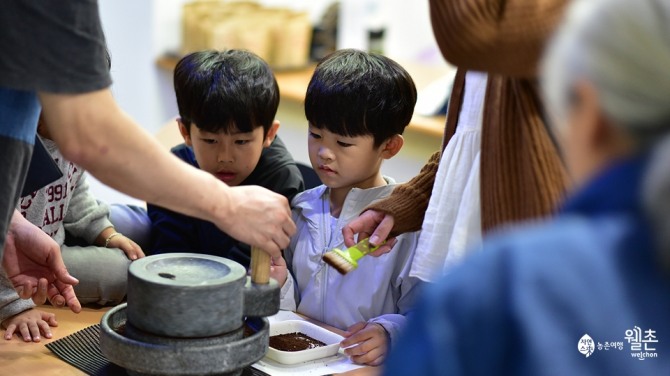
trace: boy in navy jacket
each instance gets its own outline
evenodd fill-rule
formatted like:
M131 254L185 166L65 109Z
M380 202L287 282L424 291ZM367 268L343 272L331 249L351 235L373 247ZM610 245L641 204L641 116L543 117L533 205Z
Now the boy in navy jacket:
M172 148L172 152L183 161L212 174L230 186L245 185L258 185L283 195L289 200L304 189L302 177L291 155L277 136L279 124L275 117L279 101L279 89L274 76L267 63L251 52L240 50L215 51L210 50L192 53L179 60L174 72L174 85L180 117L177 121L184 143ZM234 260L248 268L250 260L249 246L239 242L220 230L212 223L180 214L152 205L148 205L148 212L152 222L150 254L176 252L191 252L221 256Z

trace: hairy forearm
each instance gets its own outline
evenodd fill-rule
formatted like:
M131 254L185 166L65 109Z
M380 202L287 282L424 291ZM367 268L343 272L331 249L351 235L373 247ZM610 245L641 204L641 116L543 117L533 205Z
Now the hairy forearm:
M432 26L438 44L445 58L451 63L461 68L519 77L535 77L539 60L546 42L561 18L568 0L430 0L430 7Z
M117 106L108 89L96 92L74 95L40 94L44 115L51 134L66 158L81 166L107 185L136 198L189 215L211 220L212 215L226 210L229 188L209 174L187 165L169 153L150 135L139 126Z

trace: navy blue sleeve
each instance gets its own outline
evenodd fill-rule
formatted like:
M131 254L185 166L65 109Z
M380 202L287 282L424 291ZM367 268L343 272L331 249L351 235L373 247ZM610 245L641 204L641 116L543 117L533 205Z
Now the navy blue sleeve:
M286 197L290 203L297 194L305 190L305 185L299 170L295 164L291 164L278 169L268 176L268 181L272 183L267 188Z
M153 205L149 204L147 210L151 223L151 244L149 254L171 253L182 252L192 252L194 246L197 246L197 229L190 217Z
M305 189L302 175L291 155L279 137L277 137L269 148L264 149L258 164L254 170L241 185L257 185L266 188L287 198L290 203L293 197Z

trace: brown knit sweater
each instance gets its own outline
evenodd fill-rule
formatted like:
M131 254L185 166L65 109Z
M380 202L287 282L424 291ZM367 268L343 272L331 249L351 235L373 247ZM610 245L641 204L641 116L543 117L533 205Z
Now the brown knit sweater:
M488 72L488 83L484 105L480 171L482 223L483 232L510 222L540 217L552 213L565 191L566 175L555 146L549 136L544 121L535 78L544 43L562 16L567 0L430 0L432 26L439 46L446 59L459 68L450 101L443 146L447 143L453 134L460 109L465 81L465 69ZM415 178L396 188L390 197L369 207L392 214L396 220L392 235L420 230L428 204L439 162L440 152L436 152Z

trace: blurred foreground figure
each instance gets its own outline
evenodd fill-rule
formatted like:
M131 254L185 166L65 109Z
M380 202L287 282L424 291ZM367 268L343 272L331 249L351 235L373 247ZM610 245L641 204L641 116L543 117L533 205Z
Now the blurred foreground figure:
M553 121L553 129L564 152L566 164L577 186L557 217L550 222L491 237L484 242L483 251L467 260L427 293L385 365L386 375L479 375L506 374L539 375L666 375L670 367L670 242L664 226L670 225L670 42L667 26L670 22L670 2L663 0L585 0L575 1L545 54L542 77L544 94Z

